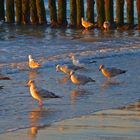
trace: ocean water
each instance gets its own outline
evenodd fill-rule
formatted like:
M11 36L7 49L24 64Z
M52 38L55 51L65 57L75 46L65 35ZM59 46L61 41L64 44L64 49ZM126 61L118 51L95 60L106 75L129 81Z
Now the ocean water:
M89 114L102 110L122 107L140 99L140 36L140 32L136 30L121 31L117 30L111 30L107 32L95 29L90 31L71 29L54 29L44 26L32 26L28 25L24 26L20 26L12 24L0 24L0 70L2 74L11 78L11 80L0 80L0 86L3 86L3 89L0 89L0 133L4 133L20 129L32 127L41 127L48 126L55 122L69 118L71 118ZM89 83L83 86L78 87L72 84L65 74L56 71L55 68L57 64L72 64L68 54L74 53L77 58L83 61L92 60L97 62L86 65L86 69L77 71L76 73L88 76L96 80L96 83ZM36 86L49 90L63 97L60 99L43 100L43 108L38 107L38 103L31 97L27 83L31 79L35 81ZM117 67L128 71L124 74L117 77L112 81L108 81L98 70L100 64L110 67ZM37 70L30 70L28 66L28 55L32 54L33 58L41 63L41 68ZM48 22L49 20L49 12L47 2L47 0L45 2L47 17ZM137 23L137 16L135 8L135 23ZM67 12L69 16L69 7L68 5ZM125 13L126 15L126 8ZM96 11L95 16L96 18Z
M0 69L2 74L11 78L11 80L0 80L0 86L4 86L0 91L0 133L3 133L29 127L37 126L41 127L48 126L52 123L69 118L77 117L83 115L90 114L97 111L113 108L117 108L134 102L140 99L140 35L139 31L133 30L126 31L112 30L106 32L94 29L90 31L66 29L54 29L44 26L25 26L5 25L6 24L0 26ZM91 77L97 81L94 83L89 83L83 86L78 87L70 82L67 78L66 75L60 72L56 72L55 67L58 64L70 64L72 63L69 57L69 53L74 53L77 58L84 60L94 60L97 62L87 65L86 64L86 69L75 72L81 74ZM39 108L37 102L31 97L27 83L30 78L34 80L37 87L43 88L63 97L60 99L43 100L43 108ZM98 70L100 64L110 67L116 67L127 70L128 72L117 77L110 82ZM43 65L40 69L34 71L29 69L27 63L29 54L32 54L33 58Z

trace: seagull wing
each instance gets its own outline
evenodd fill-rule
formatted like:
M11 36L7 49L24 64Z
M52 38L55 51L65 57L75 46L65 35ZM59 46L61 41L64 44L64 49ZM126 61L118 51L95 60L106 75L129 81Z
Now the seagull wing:
M48 91L44 89L40 89L39 91L39 95L43 98L61 98L57 95L56 95L52 92Z

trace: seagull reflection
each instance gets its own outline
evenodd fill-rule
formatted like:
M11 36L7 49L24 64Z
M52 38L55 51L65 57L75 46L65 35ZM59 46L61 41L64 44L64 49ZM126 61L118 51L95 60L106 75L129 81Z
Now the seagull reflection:
M28 119L29 117L30 126L31 126L28 132L28 134L30 137L35 138L37 136L38 132L38 130L40 130L46 128L45 124L44 126L40 126L40 123L41 119L44 119L42 118L46 119L48 115L52 112L52 110L43 108L44 107L41 107L33 109L30 113L29 111Z
M86 93L88 92L84 89L73 89L70 94L71 103L74 104L76 101L78 97L82 96Z
M106 89L110 87L111 86L120 86L125 84L125 82L121 82L115 81L107 80L103 82L101 86L103 88L101 89Z
M89 30L84 29L83 31L82 29L82 34L88 34L93 33Z
M44 108L37 108L35 109L30 112L29 113L29 118L31 125L31 127L29 131L29 136L34 137L36 137L37 133L38 133L39 125L38 123L41 117L41 116L43 109Z
M58 80L58 83L63 84L67 83L67 81L71 78L69 76L65 76L56 80Z
M35 71L31 70L33 71L29 71L28 75L29 77L29 79L36 79L38 75L38 73L39 72Z

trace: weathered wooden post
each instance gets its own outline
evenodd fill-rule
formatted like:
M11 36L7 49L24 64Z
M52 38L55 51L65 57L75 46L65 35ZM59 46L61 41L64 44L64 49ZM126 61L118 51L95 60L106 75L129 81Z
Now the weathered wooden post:
M118 26L120 26L124 24L124 0L116 0L116 22Z
M105 20L105 13L104 4L104 0L96 0L97 12L97 23L99 28L101 28Z
M44 0L36 0L37 13L39 21L39 24L42 24L47 23L46 17L46 13L45 9Z
M16 9L15 13L16 19L16 23L19 24L22 22L22 1L20 0L15 0L15 11Z
M138 29L140 29L140 0L138 0L136 1L137 9L138 21Z
M94 23L94 4L95 4L94 0L87 0L87 4L86 15L88 21L92 23Z
M0 0L0 20L4 20L5 15L4 8L4 0Z
M114 11L113 4L113 0L105 0L105 20L110 22L111 26L113 24L114 20Z
M76 27L76 14L77 16L76 10L77 12L76 7L76 0L70 0L70 27Z
M37 24L38 23L37 12L36 5L36 1L34 0L29 0L30 16L30 20L31 24Z
M56 4L56 0L48 0L48 4L50 12L50 14L51 26L53 27L57 26L57 13Z
M6 0L6 22L11 23L13 23L15 21L15 17L14 6L14 0Z
M58 0L58 24L64 26L68 25L67 24L66 13L66 0Z
M134 24L134 0L128 0L126 1L127 7L127 23L131 26L135 25Z
M25 24L29 23L29 18L30 20L29 15L29 0L22 0L22 23Z
M82 0L76 0L77 12L77 27L80 28L82 27L81 22L81 18L84 17L84 1Z

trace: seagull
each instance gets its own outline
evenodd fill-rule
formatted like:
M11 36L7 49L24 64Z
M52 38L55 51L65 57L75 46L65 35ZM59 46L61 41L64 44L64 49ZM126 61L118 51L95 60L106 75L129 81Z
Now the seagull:
M33 80L29 80L28 84L30 91L31 96L36 100L38 100L39 106L42 106L43 104L42 99L45 98L61 98L57 95L56 95L53 93L44 89L37 90L37 88L36 88Z
M62 66L58 64L56 67L56 70L57 72L60 71L64 73L69 75L71 70L69 69L68 68L66 65L62 65Z
M71 58L73 65L74 65L81 68L85 68L85 65L88 64L92 63L96 63L96 61L87 60L83 60L83 62L81 62L77 59L76 58L74 54L72 53L71 52L70 57Z
M109 79L112 77L114 77L121 74L126 73L126 70L123 70L112 67L113 68L105 68L104 65L100 65L99 67L99 71L101 71L103 75Z
M86 22L82 16L81 20L83 28L84 26L86 30L87 29L91 27L93 27L93 23L91 23L87 21Z
M96 81L91 78L84 75L79 75L74 73L76 72L72 71L70 73L70 78L72 82L73 83L79 85L84 85L89 82L94 82Z
M70 55L73 65L80 67L85 67L85 64L84 63L80 63L78 59L77 60L74 54L70 54Z
M32 69L36 69L40 67L41 65L33 59L31 55L28 55L29 61L29 67Z
M75 70L74 71L81 69L82 68L77 66L71 65L62 65L62 66L58 64L56 67L56 70L57 72L60 71L68 75L69 75L71 70Z
M103 24L103 26L105 30L109 30L110 25L109 21L105 21Z

